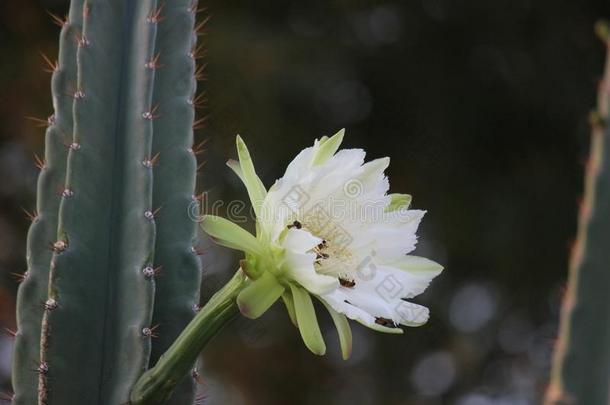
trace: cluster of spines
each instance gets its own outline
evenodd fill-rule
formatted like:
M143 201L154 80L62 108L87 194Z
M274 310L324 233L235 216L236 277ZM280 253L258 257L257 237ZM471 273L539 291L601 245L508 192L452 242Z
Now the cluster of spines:
M610 374L610 325L607 321L610 316L610 306L607 299L607 293L610 286L610 251L607 244L610 239L610 128L608 124L610 112L610 32L606 23L597 23L596 31L607 47L605 73L598 90L598 110L589 116L592 129L589 159L585 168L584 198L580 206L577 237L573 246L569 269L568 286L563 300L559 338L556 345L550 384L546 396L546 403L550 405L607 403L609 396L608 378Z
M167 241L176 236L176 230L169 227L177 225L169 219L166 226L161 228L159 234L167 233L166 247L161 241L154 242L154 222L161 206L147 209L142 216L151 224L144 246L149 245L150 249L145 254L133 255L127 249L112 256L107 264L124 265L128 270L112 276L125 278L130 288L124 286L122 304L127 304L126 296L133 292L131 290L137 282L137 277L144 279L149 286L143 288L143 304L134 313L136 318L141 318L141 325L136 328L138 339L144 348L139 350L140 357L130 365L125 365L127 373L119 373L114 369L115 376L110 373L111 363L116 364L123 360L116 358L116 350L104 346L111 340L116 344L128 339L121 335L121 327L134 322L133 316L120 326L109 324L122 318L121 307L111 299L122 294L113 292L114 297L107 297L104 303L97 302L105 310L104 319L99 320L102 326L90 331L94 334L98 331L105 336L100 340L102 344L102 357L96 367L101 367L100 374L96 376L101 390L95 393L88 393L86 398L81 394L90 387L84 382L69 383L76 373L88 372L79 368L65 374L66 367L70 367L70 362L77 359L70 359L71 351L70 343L66 341L65 334L75 332L66 327L66 319L54 320L54 314L62 311L62 283L65 290L66 280L70 284L79 284L74 282L76 276L73 272L88 260L79 260L78 253L73 252L70 226L76 226L79 219L78 211L83 208L74 202L75 187L79 193L79 185L86 185L87 179L83 177L77 169L82 169L86 159L95 159L95 156L89 155L78 162L77 152L83 147L91 153L97 148L104 148L101 143L103 131L98 131L100 136L87 139L88 132L96 132L89 126L97 124L92 116L95 110L95 105L89 109L81 106L88 100L87 79L93 80L88 74L92 76L94 71L91 67L94 63L92 54L86 53L96 35L94 29L88 29L88 22L92 16L92 5L95 12L108 4L99 4L92 0L85 4L81 1L73 0L69 18L60 21L64 32L75 26L73 20L79 20L78 16L82 16L85 28L72 33L74 49L78 49L76 58L78 67L78 81L75 75L71 83L65 84L59 89L53 86L54 100L57 115L62 111L58 107L57 98L69 96L74 107L74 129L71 120L69 130L59 132L63 137L62 144L66 145L64 156L54 160L64 161L64 171L62 175L66 174L65 155L68 155L67 175L55 182L66 184L56 196L61 203L59 223L51 224L50 230L58 229L58 237L54 242L49 243L47 256L51 256L50 261L50 275L42 274L39 278L46 288L46 278L49 277L48 288L48 295L38 291L37 296L46 298L40 305L38 316L43 318L40 330L40 359L33 369L38 375L37 390L33 390L33 382L15 381L16 392L13 403L33 404L32 395L38 394L37 403L42 404L66 403L67 398L72 397L80 403L84 400L106 403L124 399L128 396L130 386L147 365L151 338L155 338L160 324L151 325L154 280L162 266L153 267L153 248L162 250L166 249L165 256L171 260L174 254L179 260L173 259L175 268L171 269L182 274L169 273L167 287L158 289L158 297L160 304L183 300L182 304L172 308L183 312L178 314L178 322L167 324L169 331L168 338L171 339L171 334L179 332L193 315L193 308L198 308L198 294L200 278L200 265L196 250L192 248L195 236L195 224L191 223L183 229L180 242L183 246L177 248ZM163 91L163 79L160 87L154 77L156 71L167 66L160 62L163 51L150 46L159 43L155 39L158 24L166 17L162 6L157 6L153 0L138 6L134 6L136 15L147 7L148 11L144 19L149 29L143 35L149 38L144 41L150 51L141 65L149 74L142 75L149 84L142 86L146 94L139 94L148 106L137 120L133 117L119 117L122 121L115 124L120 127L115 132L127 133L131 136L143 135L149 141L143 140L141 146L134 143L121 144L127 151L117 153L115 146L113 151L106 151L105 158L112 157L113 174L125 174L124 170L135 170L133 162L122 163L119 159L126 153L130 158L134 149L144 153L144 157L139 159L139 163L144 167L148 174L137 176L134 181L145 185L143 190L138 190L146 197L140 200L153 204L158 201L162 204L166 202L170 208L173 202L176 216L187 216L188 208L184 206L184 201L171 201L171 195L167 195L162 192L155 194L155 198L152 202L152 170L160 160L161 151L152 154L151 149L155 147L153 139L159 139L164 136L171 138L175 131L171 124L177 124L190 126L193 122L194 110L202 105L204 95L196 96L196 81L203 79L203 68L194 69L195 61L199 56L200 50L196 45L196 38L205 24L205 20L192 34L188 49L184 56L191 61L193 68L189 81L192 81L188 94L182 101L193 113L193 117L173 116L174 122L170 122L165 129L160 125L159 131L152 122L160 118L159 106L167 95ZM201 152L201 144L194 147L192 131L200 127L204 120L196 120L192 127L178 133L177 146L196 164L195 156ZM125 193L112 188L113 194L119 194L119 198L111 198L108 202L112 205L109 220L116 220L126 211L130 211L131 207L122 200ZM192 403L194 396L191 380L186 382L173 399L174 403ZM195 185L195 169L183 174L186 179L180 192L189 196L189 204ZM172 5L178 11L187 11L191 18L191 30L198 10L196 3L185 2L184 10L180 10L180 5ZM133 231L132 227L121 224L118 235L114 227L109 234L123 243L127 233ZM63 69L61 56L58 64L44 57L54 76L62 73ZM131 100L132 95L128 90L127 94L119 95L121 102L130 106L139 105L143 100ZM138 261L142 261L137 276L129 272L129 266L133 267ZM135 67L128 63L125 69L134 73L134 78L138 81L137 62ZM42 171L49 170L46 160L39 159L38 165ZM54 115L48 119L49 129L59 124ZM190 284L190 288L172 285L172 275L175 281ZM15 369L24 370L24 361L17 358ZM109 279L106 288L122 288L121 283L112 286L113 281ZM45 193L39 193L39 202L50 196L47 189ZM156 351L161 353L168 344L167 338ZM142 23L142 16L135 15L134 24ZM108 379L113 379L117 387L108 387ZM168 114L157 122L161 123L166 119L172 119L172 114ZM83 312L77 308L70 313L73 316ZM169 86L173 84L171 74L165 84ZM90 201L84 201L90 211L93 206ZM62 48L70 48L63 37ZM35 222L39 220L37 214L30 214ZM81 144L80 133L85 133L83 141L85 145ZM80 303L68 300L70 307ZM48 142L51 136L47 135L47 157L49 154ZM64 338L56 338L58 329ZM171 167L172 163L170 154L167 167ZM174 183L176 177L164 179ZM152 104L154 90L154 100L161 100L156 104ZM131 184L132 188L138 189L138 184ZM163 179L154 184L163 185ZM113 143L121 142L116 136ZM103 52L97 52L97 57L102 56ZM58 365L54 376L53 371L56 364ZM113 311L116 313L108 315L107 311ZM188 306L188 314L183 310ZM109 354L115 358L105 358ZM79 246L85 249L92 246ZM166 310L161 316L167 316ZM126 186L123 180L120 185ZM183 247L186 241L188 248ZM97 27L98 35L101 27ZM163 254L159 260L163 262ZM170 31L176 31L174 26ZM189 146L183 146L186 141ZM95 318L89 321L95 323ZM184 261L185 253L188 258ZM105 24L110 25L108 19ZM93 97L97 96L94 90ZM159 142L162 147L164 142ZM75 244L78 245L78 237ZM108 239L108 243L114 243ZM24 274L30 274L30 270ZM172 48L168 45L167 50ZM143 42L139 41L138 46Z

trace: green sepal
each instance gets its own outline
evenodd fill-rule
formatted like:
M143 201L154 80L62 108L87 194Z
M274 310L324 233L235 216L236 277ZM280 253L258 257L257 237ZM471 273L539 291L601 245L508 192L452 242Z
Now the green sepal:
M201 222L201 228L219 244L234 249L257 255L261 255L263 250L258 240L252 234L230 221L221 217L210 215L205 215Z
M295 327L298 327L298 324L296 316L294 301L292 294L289 290L286 290L282 295L282 299L286 307L289 317L291 321Z
M246 145L240 136L238 134L236 138L236 143L239 160L242 176L242 180L246 188L257 218L261 218L261 208L267 192L261 180L257 175L249 152Z
M390 194L391 200L390 204L385 208L385 212L391 212L396 211L402 209L408 209L412 201L412 196L407 194L401 194L395 193L397 194Z
M296 318L301 336L307 348L313 353L317 355L324 355L326 351L326 347L317 320L314 307L309 293L302 288L290 283L290 287L294 301Z
M239 162L233 159L229 159L226 163L226 164L238 177L242 182L245 186L245 181L244 179L242 170Z
M286 288L280 284L274 275L269 272L265 272L256 280L251 282L244 290L240 292L237 298L237 303L240 311L246 318L255 319L259 317L271 307L282 295Z
M311 165L314 166L320 165L324 163L331 157L336 153L342 142L345 132L343 128L330 138L326 140L320 142L319 147L313 157Z
M325 306L329 313L334 323L338 333L342 355L343 360L348 360L351 355L352 349L352 334L350 325L346 316L340 313L335 310L328 304L322 299L318 297L319 301Z

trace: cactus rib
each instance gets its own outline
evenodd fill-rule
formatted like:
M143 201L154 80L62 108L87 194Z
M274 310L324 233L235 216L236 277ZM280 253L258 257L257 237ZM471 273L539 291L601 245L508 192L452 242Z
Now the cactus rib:
M82 403L105 405L127 403L131 386L147 366L150 351L151 325L154 285L141 271L152 263L155 227L152 212L152 172L142 161L151 154L153 107L151 103L154 71L145 67L154 51L156 23L147 20L156 7L156 0L89 0L77 56L78 72L78 96L74 98L74 124L73 141L81 146L69 152L65 187L71 192L64 195L59 212L58 238L51 264L49 295L43 320L41 364L46 368L40 372L39 403L52 405Z
M567 292L564 299L562 311L560 333L555 355L551 381L546 398L546 404L598 404L607 403L609 396L608 379L610 375L610 324L610 306L608 302L607 292L610 287L610 250L607 245L610 237L610 128L607 124L610 114L610 52L607 51L605 73L598 94L598 112L592 115L592 131L589 162L586 169L584 199L581 207L577 237L571 258ZM596 28L609 50L610 41L607 25L599 23Z
M81 35L83 0L72 0L68 18L62 25L58 63L52 67L52 89L54 114L46 133L45 162L39 177L37 195L37 210L28 234L27 251L27 275L20 286L17 301L18 312L17 316L18 332L15 337L12 380L14 392L13 405L29 405L37 403L38 393L38 376L35 371L39 366L41 323L43 315L43 304L47 298L49 267L52 252L50 247L56 239L57 229L57 218L60 202L60 193L65 181L66 159L70 145L73 124L72 111L72 96L77 87L76 39Z
M192 248L197 232L196 222L189 216L190 208L197 203L194 194L197 162L192 150L194 110L192 103L196 91L195 60L189 54L197 42L193 29L196 16L190 0L179 0L165 3L162 12L163 23L159 25L155 52L162 65L156 72L154 91L154 102L163 107L163 115L154 122L153 150L161 156L154 173L153 204L162 207L162 213L157 222L157 233L155 247L155 266L161 269L163 275L156 280L155 303L153 323L161 325L159 336L153 343L151 361L152 367L193 318L199 299L201 275L199 258ZM174 392L170 404L193 404L195 396L195 384L190 374Z

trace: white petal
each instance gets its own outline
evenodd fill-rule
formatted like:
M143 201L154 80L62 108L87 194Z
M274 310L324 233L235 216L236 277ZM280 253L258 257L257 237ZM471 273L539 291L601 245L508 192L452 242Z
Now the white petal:
M286 234L283 241L282 246L292 251L302 253L308 252L321 243L323 239L313 236L311 233L301 229L291 228Z
M321 296L319 297L330 305L334 309L338 312L343 314L349 318L358 322L365 326L375 330L387 333L400 334L404 332L399 328L385 327L376 323L376 317L364 310L345 301L345 298L341 291L336 291L332 293Z
M338 288L338 280L334 277L329 276L317 273L314 266L314 262L316 259L316 253L300 253L290 250L286 250L284 254L284 261L283 268L287 277L297 282L303 287L311 293L318 295L328 293Z

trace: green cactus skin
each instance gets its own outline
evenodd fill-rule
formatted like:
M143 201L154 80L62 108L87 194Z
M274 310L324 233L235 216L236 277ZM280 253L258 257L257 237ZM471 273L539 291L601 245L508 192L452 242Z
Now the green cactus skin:
M598 113L592 115L592 132L589 162L586 169L584 198L580 213L578 232L570 264L568 287L563 304L559 339L556 349L551 381L545 402L550 405L571 404L608 404L609 393L610 363L610 305L608 298L610 283L610 128L607 124L610 114L610 51L606 60L605 74L598 93ZM598 24L596 29L610 50L607 25Z
M198 307L201 278L200 261L193 248L197 234L197 223L189 215L190 210L196 212L197 201L194 197L197 163L193 145L193 122L195 114L194 102L196 89L195 68L195 55L190 53L195 49L197 35L193 30L196 14L190 0L175 0L164 4L163 21L158 28L155 54L159 56L159 63L163 65L156 73L154 92L154 103L160 106L163 114L154 122L153 151L159 154L159 163L154 170L153 204L161 209L157 222L157 234L155 248L155 267L160 268L160 276L156 280L155 302L153 324L159 325L159 337L153 340L151 366L155 364L159 358L169 347L194 316ZM195 399L195 381L190 374L174 392L169 403L174 404L192 404Z
M74 97L74 122L73 141L81 147L69 150L66 177L66 189L59 210L58 239L52 260L49 281L49 295L43 320L41 340L41 362L45 370L40 373L39 404L122 404L128 402L129 389L147 366L150 352L150 322L153 307L154 282L143 274L143 269L152 264L155 230L152 202L152 169L143 163L151 155L152 135L152 93L155 70L146 66L154 51L156 24L148 19L156 10L156 0L91 0L86 3L83 21L83 32L77 53L78 79L78 95Z
M46 139L46 161L38 182L38 213L28 235L28 275L20 287L14 361L14 405L128 404L130 392L137 379L171 344L196 313L201 275L199 258L193 248L197 225L188 215L193 202L197 162L192 146L196 83L194 47L197 35L193 30L197 9L192 0L178 0L160 6L156 0L72 0L68 22L62 28L58 69L54 72L52 85L55 119L50 121ZM168 403L185 405L194 403L194 379L186 377ZM163 277L155 280L155 266L163 267ZM162 217L154 215L161 207Z
M17 301L17 320L18 332L14 341L13 405L29 405L37 403L38 391L38 375L35 371L39 365L41 324L48 287L49 265L52 253L50 247L56 239L57 229L57 219L61 198L60 193L64 186L66 167L66 159L71 141L73 123L72 114L73 94L77 88L76 58L77 40L81 33L83 0L72 0L68 20L63 25L60 36L60 48L57 68L52 74L52 87L54 114L46 133L45 164L41 171L38 181L38 189L37 214L28 233L27 252L27 274L19 289Z

